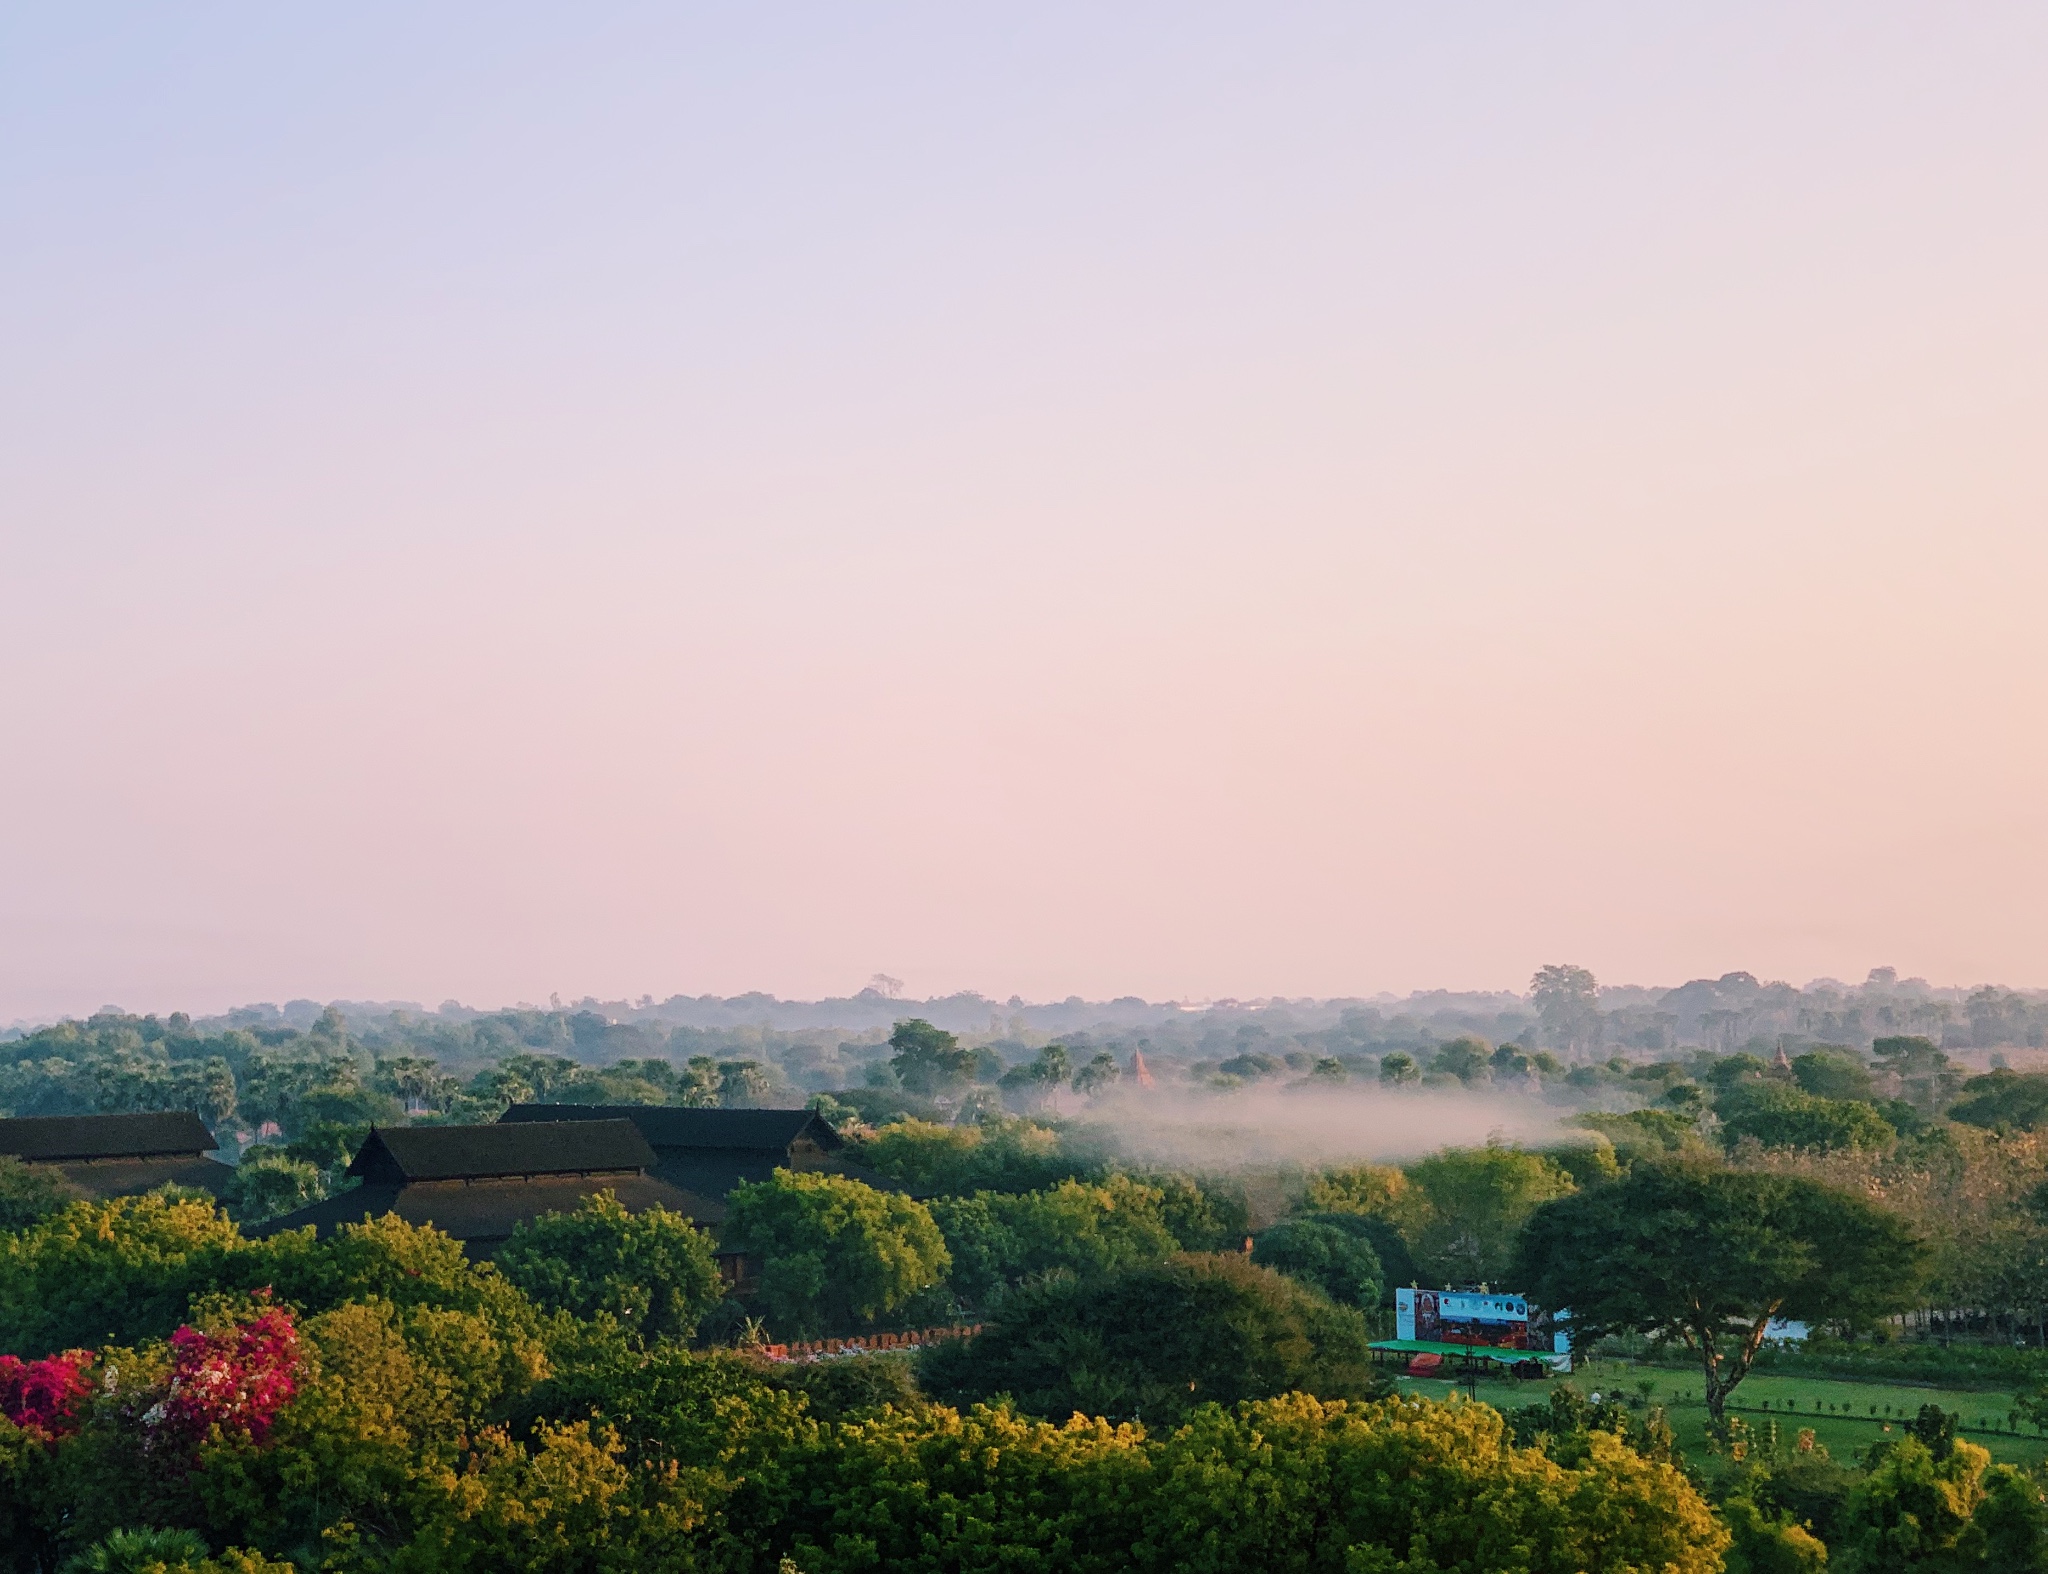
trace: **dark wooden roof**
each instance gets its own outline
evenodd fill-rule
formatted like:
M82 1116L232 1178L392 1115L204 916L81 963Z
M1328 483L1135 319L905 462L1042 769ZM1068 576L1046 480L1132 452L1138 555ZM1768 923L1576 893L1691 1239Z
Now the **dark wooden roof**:
M45 1169L61 1177L72 1192L94 1200L141 1195L165 1185L176 1185L223 1195L235 1172L235 1167L201 1155L177 1154L61 1161L46 1164Z
M653 1166L656 1156L632 1122L617 1119L476 1126L374 1128L345 1173L371 1184L401 1185L414 1182L607 1173L637 1173Z
M198 1116L188 1111L0 1119L0 1154L13 1155L27 1161L50 1162L187 1155L195 1157L218 1147L215 1138Z
M511 1106L500 1122L514 1125L551 1119L597 1121L615 1117L629 1120L642 1131L657 1157L649 1173L698 1198L697 1222L718 1225L726 1218L728 1196L737 1186L769 1180L777 1169L838 1174L882 1190L919 1195L883 1176L840 1155L844 1142L826 1120L809 1110L714 1110L653 1106L580 1106L531 1104Z
M548 1214L574 1211L587 1197L610 1190L628 1210L637 1213L657 1205L705 1224L706 1203L654 1177L629 1173L621 1175L539 1175L529 1178L456 1179L396 1184L366 1183L267 1222L250 1232L260 1237L311 1225L323 1239L341 1226L389 1214L416 1225L431 1225L463 1243L470 1257L488 1257L520 1224Z
M825 1119L810 1109L712 1109L649 1105L514 1104L500 1118L500 1124L630 1119L654 1148L712 1149L786 1153L799 1139L808 1138L827 1153L843 1147L843 1140Z

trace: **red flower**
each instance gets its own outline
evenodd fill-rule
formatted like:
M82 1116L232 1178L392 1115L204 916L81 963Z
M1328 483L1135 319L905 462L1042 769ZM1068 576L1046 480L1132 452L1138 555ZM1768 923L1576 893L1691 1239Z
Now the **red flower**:
M290 1312L273 1306L245 1322L212 1334L182 1326L170 1339L171 1369L167 1395L145 1418L164 1437L195 1446L216 1426L260 1443L266 1438L277 1414L296 1392L297 1336Z
M84 1372L94 1359L90 1351L76 1350L26 1363L14 1355L0 1356L0 1415L17 1426L54 1436L76 1429L78 1404L92 1391Z

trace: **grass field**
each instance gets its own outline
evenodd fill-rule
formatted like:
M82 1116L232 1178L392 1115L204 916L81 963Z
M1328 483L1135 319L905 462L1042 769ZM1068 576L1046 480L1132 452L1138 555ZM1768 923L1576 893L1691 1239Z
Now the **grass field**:
M1963 1435L1989 1449L1996 1461L2029 1465L2048 1458L2048 1438L2009 1431L2010 1395L2002 1391L1961 1390L1833 1379L1752 1375L1737 1388L1730 1409L1759 1433L1774 1419L1787 1440L1808 1426L1832 1454L1848 1463L1867 1444L1897 1430L1926 1402L1960 1415ZM1704 1449L1706 1416L1699 1378L1660 1367L1605 1360L1583 1367L1569 1379L1582 1393L1617 1391L1636 1396L1640 1382L1654 1383L1649 1402L1665 1407L1681 1448L1694 1455ZM1476 1394L1481 1401L1505 1410L1544 1401L1556 1379L1524 1381L1481 1379ZM1401 1377L1401 1389L1440 1398L1464 1387L1444 1381Z

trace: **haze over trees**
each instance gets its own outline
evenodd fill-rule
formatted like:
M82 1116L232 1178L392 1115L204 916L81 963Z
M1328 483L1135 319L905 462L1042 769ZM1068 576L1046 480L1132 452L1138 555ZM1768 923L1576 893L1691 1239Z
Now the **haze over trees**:
M965 1566L963 1547L986 1545L994 1565L1165 1569L1219 1556L1394 1569L1426 1552L1440 1566L1699 1568L1912 1567L1905 1522L1956 1569L2034 1568L2048 1542L2040 1481L1929 1422L1854 1463L1744 1441L1744 1384L1770 1317L1798 1318L1859 1361L1966 1360L1965 1344L2023 1361L2048 1342L2048 1074L2033 1057L2037 1001L2016 991L1935 991L1895 978L1796 990L1735 975L1660 992L1610 988L1560 964L1518 995L1171 1007L1117 1003L675 1001L488 1013L303 1005L209 1021L105 1015L0 1041L0 1083L17 1114L182 1106L213 1120L236 1167L222 1203L184 1193L88 1202L45 1168L1 1161L0 1520L24 1570L166 1550L166 1568L511 1569L623 1565L820 1570ZM385 1221L322 1242L243 1229L350 1184L342 1172L369 1125L486 1121L525 1100L734 1107L812 1103L842 1128L849 1157L903 1191L789 1171L734 1191L718 1231L657 1209L634 1216L606 1197L526 1225L484 1266L437 1234ZM1569 1314L1581 1341L1688 1350L1719 1454L1686 1456L1658 1406L1571 1394L1501 1411L1391 1399L1365 1352L1400 1285L1518 1288ZM203 1493L159 1480L149 1414L185 1352L248 1350L264 1400L207 1447ZM955 1323L983 1331L924 1353L779 1366L775 1345ZM2048 1370L2014 1369L2014 1413L2048 1415ZM982 1529L964 1543L944 1504L972 1500ZM1401 1472L1397 1500L1365 1491L1359 1471ZM713 1252L746 1253L746 1275L721 1274ZM1286 1484L1261 1472L1286 1439Z

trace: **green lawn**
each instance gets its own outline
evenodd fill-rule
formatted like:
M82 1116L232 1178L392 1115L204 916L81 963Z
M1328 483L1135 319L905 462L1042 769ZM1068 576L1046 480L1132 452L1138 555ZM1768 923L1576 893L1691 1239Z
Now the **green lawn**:
M1962 1417L1963 1436L1988 1448L1997 1461L2031 1465L2048 1457L2048 1439L2009 1431L2010 1395L2001 1391L1957 1390L1884 1383L1758 1374L1747 1378L1733 1394L1730 1408L1758 1433L1774 1419L1787 1440L1807 1426L1836 1457L1851 1461L1857 1451L1914 1415L1922 1404L1933 1403ZM1653 1382L1652 1403L1665 1406L1681 1447L1694 1455L1703 1450L1705 1417L1700 1378L1668 1368L1605 1360L1584 1367L1569 1380L1584 1393L1616 1391L1635 1396L1640 1382ZM1555 1380L1480 1379L1477 1398L1504 1410L1543 1401ZM1401 1377L1400 1388L1440 1398L1461 1387L1445 1381Z

